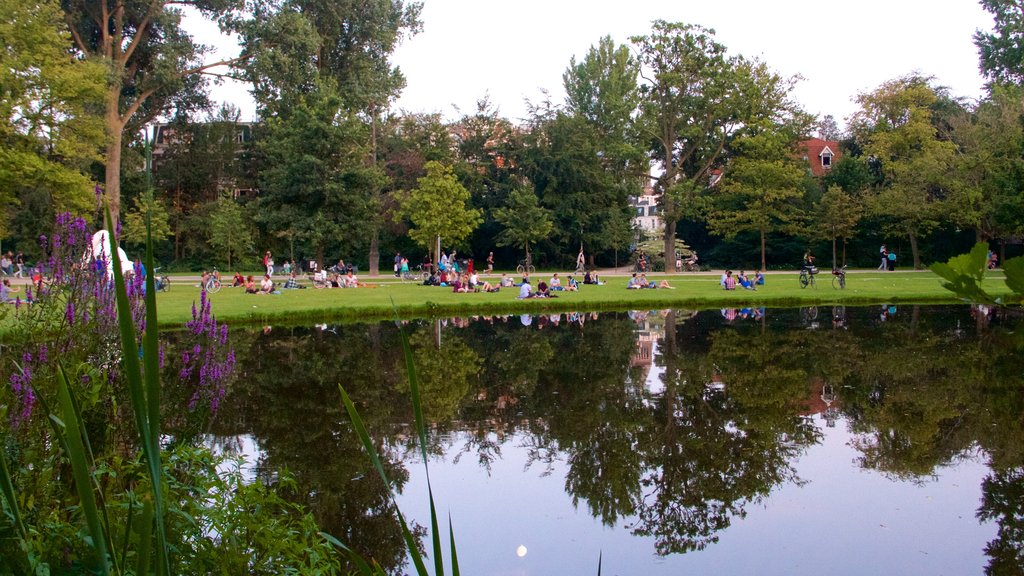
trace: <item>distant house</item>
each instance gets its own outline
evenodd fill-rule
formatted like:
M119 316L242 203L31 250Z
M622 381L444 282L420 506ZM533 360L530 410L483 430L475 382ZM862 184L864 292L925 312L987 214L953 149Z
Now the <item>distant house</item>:
M663 223L659 213L658 198L655 194L651 182L646 182L641 195L628 197L629 205L633 212L632 224L634 230L644 235L652 235L663 230Z
M811 174L816 177L820 177L826 174L832 167L837 160L841 157L839 143L836 141L829 141L815 138L799 142L799 147L803 153L802 158L809 163Z

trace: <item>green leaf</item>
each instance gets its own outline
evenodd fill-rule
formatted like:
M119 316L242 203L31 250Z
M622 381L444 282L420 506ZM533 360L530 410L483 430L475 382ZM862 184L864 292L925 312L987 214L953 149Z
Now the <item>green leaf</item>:
M1006 277L1005 280L1006 285L1018 295L1018 298L1024 297L1024 256L1008 259L1004 262L1003 269Z
M85 517L92 543L97 555L102 574L110 574L109 557L107 543L100 519L97 502L89 469L86 451L82 438L83 431L80 419L75 409L67 376L62 366L58 366L58 400L63 414L62 427L57 424L58 419L52 419L57 437L63 445L71 464L76 490L79 496L81 508Z

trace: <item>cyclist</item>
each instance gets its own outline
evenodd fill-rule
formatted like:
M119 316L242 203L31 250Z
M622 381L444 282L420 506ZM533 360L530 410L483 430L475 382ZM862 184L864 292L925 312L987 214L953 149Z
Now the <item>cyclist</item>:
M803 267L809 274L814 273L811 271L815 268L814 264L815 258L812 253L808 250L805 254L803 260Z

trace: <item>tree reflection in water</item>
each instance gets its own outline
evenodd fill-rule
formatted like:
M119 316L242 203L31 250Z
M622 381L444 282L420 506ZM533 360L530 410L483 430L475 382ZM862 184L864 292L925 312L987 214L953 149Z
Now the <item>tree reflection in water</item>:
M845 308L841 320L808 327L798 310L775 310L750 315L678 312L551 316L528 323L500 316L454 322L420 321L406 325L423 386L425 412L432 423L430 453L472 455L489 471L509 439L527 437L528 465L546 475L559 459L566 463L565 489L574 503L608 526L625 525L636 535L653 537L659 555L699 550L717 541L725 528L782 484L801 482L792 465L822 435L810 415L826 412L851 428L860 465L894 478L927 483L937 468L980 453L988 455L992 466L978 518L999 523L999 537L988 546L991 574L1009 573L1003 567L1020 563L1024 530L1020 521L1024 448L1024 358L1018 318L996 317L977 323L965 309L901 307L900 314L881 321L876 308ZM312 509L323 528L394 571L404 562L401 538L388 505L387 493L363 455L338 400L337 385L343 382L364 417L399 491L408 477L406 466L416 459L399 333L392 323L308 328L280 328L235 338L241 371L212 430L219 435L251 434L259 445L261 477L273 482L278 470L288 469L296 480L288 495Z

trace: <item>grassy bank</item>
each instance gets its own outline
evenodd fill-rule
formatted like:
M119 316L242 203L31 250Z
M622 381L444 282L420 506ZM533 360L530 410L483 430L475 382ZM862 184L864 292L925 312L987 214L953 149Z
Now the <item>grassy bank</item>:
M517 288L502 289L499 293L454 294L450 288L429 287L385 277L372 283L372 287L353 289L310 289L284 291L279 295L247 295L239 288L226 288L210 296L218 319L238 323L263 323L273 321L299 321L389 319L394 317L394 306L403 317L421 317L452 314L515 313L538 311L598 310L676 307L695 309L747 306L858 305L881 303L955 303L955 297L940 285L940 278L929 272L850 272L845 290L833 289L829 273L819 274L817 287L800 288L796 273L771 273L757 291L738 290L726 292L720 288L718 275L653 275L654 280L668 279L674 289L625 290L627 277L605 277L606 285L584 287L577 293L560 292L556 299L516 300ZM195 284L176 283L170 292L160 294L158 300L161 324L178 325L191 318L192 302L198 300L199 291ZM1008 294L1000 272L991 273L985 286L996 294ZM550 276L537 274L534 283Z

